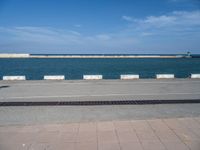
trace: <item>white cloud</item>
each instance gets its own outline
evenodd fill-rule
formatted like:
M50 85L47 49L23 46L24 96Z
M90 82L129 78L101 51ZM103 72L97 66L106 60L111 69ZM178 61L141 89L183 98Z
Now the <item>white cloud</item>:
M195 11L190 12L184 11L175 11L171 14L175 16L177 20L176 23L178 24L193 25L200 25L200 10Z
M35 50L52 49L56 50L59 49L68 49L72 50L89 49L97 50L112 49L117 49L132 45L133 45L135 41L133 37L121 37L118 33L114 33L96 34L89 36L83 35L80 33L76 31L70 30L58 29L47 27L33 27L29 26L23 27L24 26L20 27L0 27L0 46L10 46L14 44L12 43L17 43L13 45L19 45L15 47L19 47L20 44L23 48L24 49L37 49ZM7 39L2 35L9 35ZM11 49L10 47L8 48L3 48L6 49Z
M178 3L188 2L193 3L195 4L200 2L199 0L169 0L169 2Z
M81 34L79 32L71 30L68 31L68 32L75 35L80 36Z
M170 29L170 28L174 30L174 29L178 28L180 30L184 30L184 29L189 27L200 26L200 11L198 10L196 11L190 11L192 12L184 11L174 11L166 15L156 16L147 16L147 17L143 19L139 19L135 20L134 24L137 28L142 29L150 29L163 28Z
M12 27L8 28L2 27L0 29L0 33L5 33L10 34L12 39L18 41L25 41L43 43L48 43L52 44L55 43L59 43L61 44L65 42L66 43L74 43L79 42L79 39L80 33L76 31L70 30L64 30L47 27L39 27L27 26L23 26L21 27Z
M184 2L188 0L186 0L168 0L171 2Z
M168 16L165 15L161 16L157 16L159 17L154 16L150 16L145 19L146 20L141 21L141 23L149 24L157 26L161 26L171 24L175 22L176 21L176 17L172 16Z
M200 10L195 10L197 11L174 11L170 13L158 16L148 16L142 19L133 19L133 17L127 16L123 16L123 19L129 21L131 25L137 28L162 28L167 27L167 28L171 27L176 28L176 27L180 28L192 26L200 26Z
M147 32L142 32L141 35L144 36L150 36L155 34L148 32Z
M94 34L89 35L85 35L76 31L69 29L60 29L48 27L35 27L31 26L11 27L0 27L0 44L1 48L6 49L11 49L17 47L22 47L25 49L35 49L39 50L44 49L50 49L54 50L61 49L69 49L73 50L88 49L97 50L110 49L114 50L125 49L154 49L164 47L165 49L169 47L170 43L174 43L176 41L174 45L178 45L178 40L180 44L181 43L179 47L184 47L191 49L187 41L191 41L190 46L200 47L199 38L200 40L200 10L194 11L175 11L158 16L147 16L143 18L135 19L134 17L126 16L122 16L122 19L126 20L128 25L121 30L117 30L114 32L105 32ZM100 54L103 51L99 51Z
M75 24L74 27L75 27L79 28L83 26L80 24Z
M124 16L126 15L122 16L122 19L130 22L134 21L134 19L132 17L128 16Z
M101 35L97 35L96 37L101 40L110 40L112 38L108 35L104 34L99 34Z

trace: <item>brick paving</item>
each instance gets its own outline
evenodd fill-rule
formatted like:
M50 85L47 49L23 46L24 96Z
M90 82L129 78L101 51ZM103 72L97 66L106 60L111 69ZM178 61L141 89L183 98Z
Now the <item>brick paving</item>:
M0 126L0 150L200 150L200 117L192 117L188 118L179 118L159 119L137 120L115 121L105 121L72 123L60 124L26 125L20 125Z

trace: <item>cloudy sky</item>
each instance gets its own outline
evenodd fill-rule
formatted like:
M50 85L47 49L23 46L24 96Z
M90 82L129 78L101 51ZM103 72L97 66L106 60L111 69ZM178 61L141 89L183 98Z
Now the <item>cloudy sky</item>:
M200 0L0 0L0 53L51 53L74 54L81 53L85 54L92 53L104 54L121 53L137 54L152 53L185 53L190 50L193 53L200 53Z

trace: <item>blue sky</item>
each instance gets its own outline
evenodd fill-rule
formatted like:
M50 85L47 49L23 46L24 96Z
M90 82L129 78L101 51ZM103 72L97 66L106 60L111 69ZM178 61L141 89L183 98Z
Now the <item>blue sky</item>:
M200 53L200 0L0 0L0 53L70 53L74 54L79 53L97 53L101 54L106 53L141 53L185 53L190 50L193 53Z

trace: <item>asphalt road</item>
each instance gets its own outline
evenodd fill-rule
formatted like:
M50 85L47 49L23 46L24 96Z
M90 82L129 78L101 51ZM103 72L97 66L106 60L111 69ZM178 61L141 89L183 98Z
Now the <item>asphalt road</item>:
M160 80L146 79L142 79L140 80L127 81L117 80L85 81L84 80L74 81L9 81L0 81L0 102L23 101L53 101L57 100L61 101L74 100L72 101L89 100L117 100L136 99L140 100L147 99L200 99L200 80L188 79ZM115 105L105 106L107 105L99 106L18 106L0 107L0 125L13 125L36 124L61 123L77 122L100 121L122 120L141 119L164 118L189 117L200 117L200 104L160 104L158 105Z
M0 102L7 102L28 101L32 102L41 101L87 101L120 100L163 100L200 99L200 80L190 79L171 79L166 80L146 79L141 79L139 80L102 80L96 81L76 80L54 81L43 81L45 80L37 81L0 81Z

